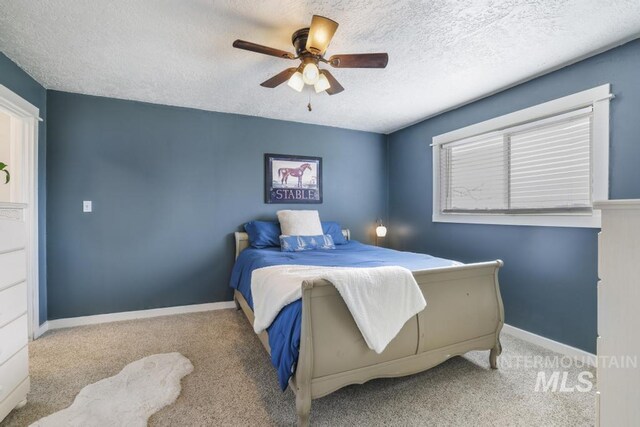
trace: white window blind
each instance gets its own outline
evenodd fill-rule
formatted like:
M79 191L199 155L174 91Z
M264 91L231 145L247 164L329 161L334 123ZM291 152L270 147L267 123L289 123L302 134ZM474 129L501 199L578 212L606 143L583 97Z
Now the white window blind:
M520 125L440 145L440 208L443 213L492 213L515 214L548 213L572 213L591 212L592 206L591 190L592 146L592 106Z

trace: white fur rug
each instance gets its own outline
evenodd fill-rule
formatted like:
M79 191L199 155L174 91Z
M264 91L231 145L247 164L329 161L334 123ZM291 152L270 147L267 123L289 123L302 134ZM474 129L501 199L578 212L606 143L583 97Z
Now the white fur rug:
M193 371L193 364L180 353L174 352L149 356L128 364L116 375L86 386L79 392L71 406L39 420L30 426L35 427L49 427L74 426L91 427L114 426L146 426L149 417L162 408L174 402L180 394L181 388L180 380Z

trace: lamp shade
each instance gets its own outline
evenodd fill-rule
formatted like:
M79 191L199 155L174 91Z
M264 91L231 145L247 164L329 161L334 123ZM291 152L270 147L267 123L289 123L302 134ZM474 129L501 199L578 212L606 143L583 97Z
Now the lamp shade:
M302 73L300 71L296 71L289 79L287 84L296 91L301 92L303 88L305 83L304 82Z
M328 80L324 74L321 74L318 80L315 84L314 86L316 93L319 93L326 90L330 88L330 84Z
M306 50L317 55L322 55L326 50L330 42L338 27L338 23L328 18L321 16L313 15L306 46Z
M380 238L385 237L387 233L387 228L383 225L381 224L376 227L376 236Z
M313 85L318 82L319 76L320 76L318 67L313 63L307 63L304 67L302 73L303 80L305 84Z

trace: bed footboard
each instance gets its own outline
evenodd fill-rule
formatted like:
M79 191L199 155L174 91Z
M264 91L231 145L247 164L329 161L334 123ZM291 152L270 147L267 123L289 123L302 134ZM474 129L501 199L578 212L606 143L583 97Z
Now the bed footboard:
M405 376L426 370L443 362L452 357L474 350L490 350L490 366L497 368L497 358L501 351L499 336L505 319L497 275L503 261L497 261L417 271L413 273L427 301L427 308L408 321L400 332L380 355L368 348L346 305L335 288L328 281L320 279L302 282L302 322L300 352L296 372L289 383L295 393L299 425L308 425L311 401L350 384L360 384L375 378Z

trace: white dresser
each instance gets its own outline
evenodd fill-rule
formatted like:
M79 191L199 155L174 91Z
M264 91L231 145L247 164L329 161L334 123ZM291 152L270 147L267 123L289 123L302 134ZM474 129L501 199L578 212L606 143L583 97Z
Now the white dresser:
M27 287L26 279L27 275L26 256L25 248L26 244L24 216L24 208L10 208L0 205L0 421L6 417L8 413L16 407L26 403L26 397L30 386L28 366L28 346Z
M600 281L598 283L598 328L597 351L598 360L597 381L597 414L598 426L611 427L640 426L640 200L614 200L595 203L595 208L602 210L602 230L598 237L599 255L598 269Z

